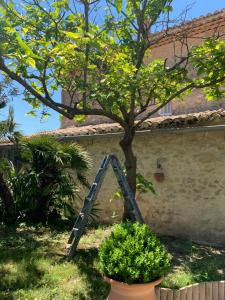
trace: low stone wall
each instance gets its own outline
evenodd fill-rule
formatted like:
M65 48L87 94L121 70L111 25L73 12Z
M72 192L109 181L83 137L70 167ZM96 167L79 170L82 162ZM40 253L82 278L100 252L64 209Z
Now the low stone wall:
M204 283L196 284L176 290L169 289L163 288L157 288L156 291L157 296L158 300L224 300L225 298L225 281L221 281L217 282L208 282Z
M136 136L134 144L134 150L137 156L138 164L138 171L145 176L145 178L153 182L156 194L148 193L137 196L139 205L145 220L153 229L156 233L192 239L192 240L200 242L225 245L225 135L225 131L181 132L174 130L175 133L167 132L145 133ZM124 158L118 144L121 137L116 135L110 136L104 135L100 137L89 136L83 140L78 141L82 146L88 150L93 159L93 167L89 175L90 183L94 179L100 163L104 156L110 153L116 154L122 162ZM118 188L114 175L110 169L104 181L98 198L98 202L102 211L100 218L102 222L111 223L120 219L123 208L123 204L121 200L114 200L113 195ZM166 179L161 183L156 181L154 177L157 167L157 161L160 161Z

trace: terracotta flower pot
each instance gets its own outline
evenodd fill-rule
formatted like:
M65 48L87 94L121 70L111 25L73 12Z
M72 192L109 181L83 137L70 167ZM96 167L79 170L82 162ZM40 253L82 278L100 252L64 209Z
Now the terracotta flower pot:
M133 284L129 285L124 283L113 280L114 279L105 278L105 281L111 285L111 289L108 297L107 300L157 300L157 298L155 292L155 286L159 285L162 281L162 277L157 280L153 282L142 284Z
M165 176L163 172L156 172L155 174L154 172L154 177L156 180L156 181L161 183L162 182L165 180Z

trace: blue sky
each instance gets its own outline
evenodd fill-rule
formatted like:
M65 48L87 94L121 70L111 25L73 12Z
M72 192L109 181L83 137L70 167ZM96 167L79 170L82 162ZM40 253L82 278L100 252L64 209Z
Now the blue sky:
M29 105L22 101L21 97L14 98L13 104L15 112L15 117L16 121L19 125L19 129L25 134L30 134L46 130L56 129L60 127L59 115L50 109L51 116L47 119L49 120L42 121L37 117L32 117L25 114L30 110L31 110ZM192 4L192 9L188 13L188 19L194 18L223 8L225 7L225 3L224 0L194 0L196 1L188 0L174 0L173 3L174 11L174 15L178 15L187 5ZM7 111L1 111L1 119L7 116ZM55 96L59 100L61 97L61 91L58 91Z

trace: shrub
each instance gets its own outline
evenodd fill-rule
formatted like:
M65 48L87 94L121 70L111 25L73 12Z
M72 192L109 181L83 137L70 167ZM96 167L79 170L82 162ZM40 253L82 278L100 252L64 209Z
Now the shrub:
M169 253L166 250L164 246L157 238L147 225L136 223L127 222L119 225L115 225L111 235L101 244L99 253L100 261L100 270L108 277L118 281L130 284L135 283L147 283L155 280L165 275L169 267L170 263Z
M74 143L70 144L62 143L51 137L47 136L36 136L29 139L21 139L17 146L17 157L20 163L19 170L13 169L12 173L9 177L9 184L12 191L17 213L17 219L21 222L41 223L45 224L51 222L56 222L62 217L67 219L74 218L74 201L80 199L78 194L80 185L88 186L86 175L91 163L89 155L78 145Z

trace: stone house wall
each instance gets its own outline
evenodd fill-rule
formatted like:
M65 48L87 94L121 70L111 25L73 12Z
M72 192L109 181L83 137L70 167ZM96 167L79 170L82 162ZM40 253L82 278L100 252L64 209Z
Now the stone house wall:
M154 46L151 49L150 56L146 59L146 63L155 58L166 59L168 64L174 64L175 57L180 57L184 56L187 52L187 48L185 44L187 44L189 49L195 46L201 45L207 37L220 36L224 40L225 28L225 10L222 10L213 14L193 20L193 21L176 28L172 29L168 37L161 40ZM203 92L199 91L194 91L190 96L185 97L183 101L172 101L172 114L174 115L185 114L195 112L225 108L225 100L217 101L207 101L204 96Z
M153 182L156 194L149 193L138 195L138 202L145 220L157 233L175 236L192 238L192 240L217 244L225 244L225 139L225 130L221 131L209 131L199 128L196 133L185 129L178 132L174 129L174 133L160 130L154 133L145 133L136 136L135 140L134 147L138 160L138 171L144 175L147 179ZM122 162L123 156L120 150L118 144L120 138L119 135L103 135L99 137L90 136L78 142L85 148L86 148L94 160L94 164L89 176L90 183L94 180L95 175L99 165L104 155L111 153L116 154ZM104 222L111 223L115 220L120 220L122 209L122 201L117 199L113 199L113 195L118 187L111 169L107 174L98 198L98 202L102 210L100 219ZM161 162L165 177L165 181L161 183L156 181L153 174L156 172L157 160Z

